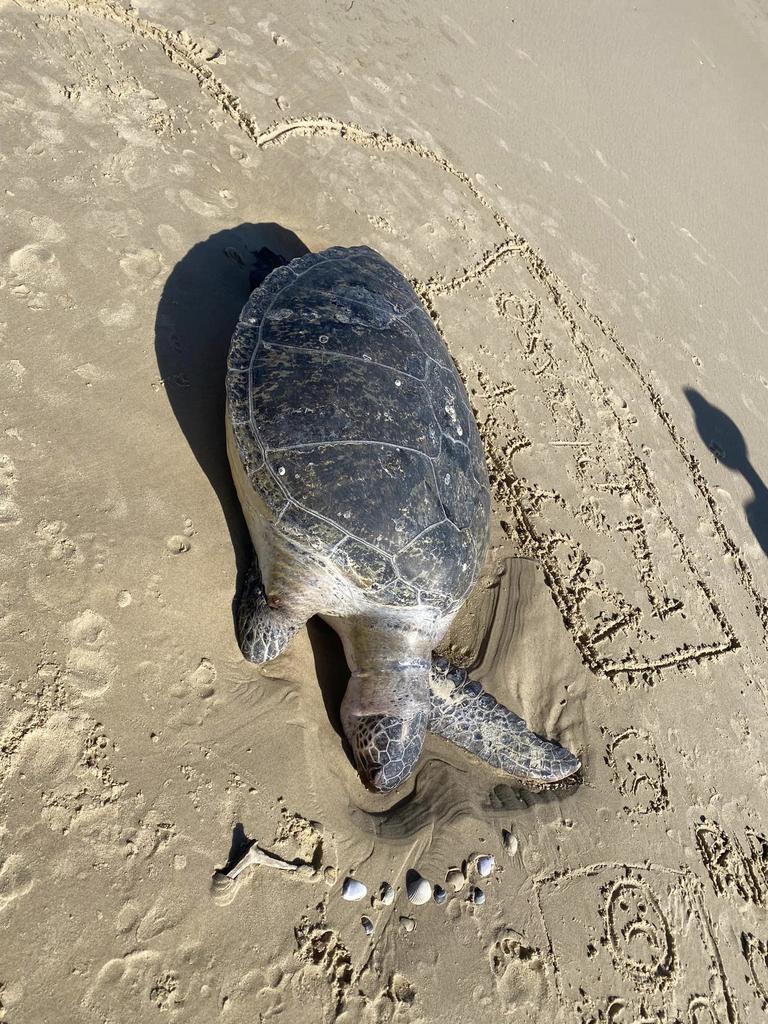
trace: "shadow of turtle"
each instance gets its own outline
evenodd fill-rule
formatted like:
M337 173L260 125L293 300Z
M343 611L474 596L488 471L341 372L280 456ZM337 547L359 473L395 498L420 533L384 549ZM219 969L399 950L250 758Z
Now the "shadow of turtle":
M346 661L341 639L331 626L317 616L308 622L308 629L317 678L327 716L330 724L339 737L350 763L354 764L352 753L341 724L340 707L345 694L350 674Z
M232 610L234 615L243 578L252 558L251 542L232 479L226 452L224 411L226 362L230 340L241 310L261 274L258 253L264 246L288 261L309 251L295 233L275 223L245 223L216 233L192 247L174 267L165 284L156 315L155 350L160 376L175 417L197 460L221 503L236 556L237 578Z
M245 223L216 233L195 245L175 266L167 280L157 310L155 328L155 349L159 372L174 415L199 464L220 501L235 552L237 576L232 605L233 620L236 624L237 601L254 552L230 471L226 449L225 422L225 382L227 355L232 334L249 294L275 265L260 253L264 248L288 261L310 251L295 233L275 223ZM341 642L333 630L319 619L312 619L308 626L318 680L330 723L341 738L350 761L351 757L341 726L339 710L349 676Z
M741 474L753 491L753 499L745 504L746 517L756 539L764 553L768 555L768 488L751 463L745 438L736 424L725 412L709 402L706 398L693 388L685 387L683 391L692 408L697 429L702 439L718 462L730 469Z

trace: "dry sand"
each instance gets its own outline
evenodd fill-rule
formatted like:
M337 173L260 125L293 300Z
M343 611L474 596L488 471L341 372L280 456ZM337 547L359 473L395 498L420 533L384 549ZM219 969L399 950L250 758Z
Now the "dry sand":
M765 749L768 508L766 305L768 12L762 0L446 4L334 0L266 6L235 2L3 0L0 4L0 388L0 1020L20 1024L158 1021L522 1022L752 1024L768 1006L768 835ZM224 457L222 419L223 354L247 289L249 251L265 243L289 256L335 243L374 245L418 284L467 382L486 446L494 493L494 558L447 646L536 727L583 754L584 784L576 791L528 795L433 740L412 786L389 801L364 792L341 747L336 713L345 673L335 636L318 626L262 671L242 661L233 635L232 596L249 553ZM484 907L454 896L445 906L408 907L401 887L409 866L436 881L477 850L497 857ZM247 839L303 866L292 875L251 867L226 900L212 897L210 880ZM399 888L393 907L342 902L339 883L350 872L374 890L386 878ZM502 847L502 828L514 833L514 856Z

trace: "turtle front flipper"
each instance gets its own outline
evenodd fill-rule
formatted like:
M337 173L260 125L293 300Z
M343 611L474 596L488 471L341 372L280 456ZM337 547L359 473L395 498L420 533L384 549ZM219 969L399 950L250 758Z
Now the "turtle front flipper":
M430 712L429 731L468 751L495 768L503 770L521 782L542 785L560 782L577 772L581 766L579 759L565 748L532 732L523 720L497 701L463 670L452 665L447 660L435 657L430 674Z
M255 559L246 578L241 594L237 614L237 630L239 645L244 657L255 664L262 664L275 658L282 653L292 638L305 623L305 619L292 617L282 609L270 606L263 585L258 563Z

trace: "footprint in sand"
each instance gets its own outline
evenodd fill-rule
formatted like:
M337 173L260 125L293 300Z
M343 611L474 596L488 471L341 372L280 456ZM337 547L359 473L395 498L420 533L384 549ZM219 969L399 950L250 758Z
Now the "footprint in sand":
M207 658L203 657L197 668L188 675L185 680L187 694L192 693L200 699L207 699L215 694L215 682L217 678L217 671L213 663Z
M63 677L64 682L83 695L89 697L99 697L109 688L117 671L117 667L107 648L111 626L108 620L91 609L85 609L82 613L68 623L63 631L71 647L67 655Z
M63 562L73 566L84 562L84 557L77 544L67 536L67 524L62 521L53 521L41 520L36 527L35 536L47 549L48 558L52 561Z
M82 755L82 724L62 710L53 714L42 727L32 728L24 735L18 746L14 760L15 769L25 777L37 783L42 783L46 789L50 790L65 782L75 770Z
M32 879L21 858L17 854L13 854L0 863L0 915L6 907L16 899L28 893L31 889L33 884Z
M20 522L20 511L16 499L17 478L14 464L8 455L0 454L0 526L14 525Z
M173 535L166 540L166 547L170 553L176 555L185 553L189 551L191 546L188 539L181 535Z
M144 248L134 252L124 252L119 259L119 265L123 273L134 286L140 287L149 285L159 278L164 269L163 261L159 253L152 249Z
M56 255L49 249L37 243L30 243L12 252L8 258L8 264L11 274L11 292L18 298L24 300L29 307L37 309L46 308L50 305L49 292L61 290L65 282L60 263Z
M5 385L10 391L18 393L22 390L25 376L27 372L26 368L18 359L11 359L0 364L0 377ZM3 325L0 323L0 337L3 333Z
M545 963L538 950L530 947L522 936L510 930L506 935L497 941L490 951L491 969L505 1014L515 1014L527 1005L542 1009L547 1001L548 989Z
M149 1001L155 1009L168 1011L178 1010L184 1002L178 974L161 963L161 953L152 949L142 949L108 960L101 968L83 1000L83 1007L112 1019L135 1019L145 1013L144 1008Z

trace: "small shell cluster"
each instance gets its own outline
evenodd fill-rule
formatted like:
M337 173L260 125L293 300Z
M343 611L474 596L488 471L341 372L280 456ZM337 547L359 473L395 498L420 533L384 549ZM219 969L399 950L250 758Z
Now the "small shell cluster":
M486 852L474 852L459 866L448 867L443 884L433 882L423 876L414 867L406 871L405 894L408 901L414 908L434 901L438 905L443 905L450 898L462 892L469 885L466 901L477 908L486 902L486 894L483 888L473 881L491 879L497 867L495 856ZM368 895L367 885L350 875L343 880L341 891L342 898L348 901L360 901ZM371 908L378 909L395 903L396 889L387 881L382 881L375 896L370 897ZM518 840L510 830L504 829L502 833L503 848L510 857L514 857L518 850ZM416 927L416 921L412 916L401 915L399 921L402 930L410 932ZM367 916L362 916L361 922L365 935L372 936L375 926L373 920Z

